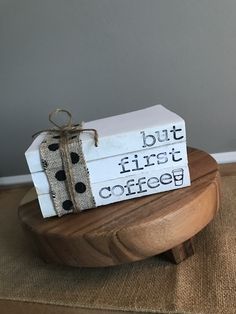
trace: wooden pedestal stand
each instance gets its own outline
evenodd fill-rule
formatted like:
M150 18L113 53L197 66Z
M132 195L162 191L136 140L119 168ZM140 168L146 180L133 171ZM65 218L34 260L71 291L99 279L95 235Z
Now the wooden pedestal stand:
M72 266L95 267L107 266L136 261L165 252L174 262L178 263L194 253L190 239L210 222L219 208L220 180L217 164L213 158L206 153L196 149L188 149L188 156L192 186L185 188L134 199L85 211L79 214L66 215L61 218L55 217L43 219L36 199L29 201L30 194L26 197L19 208L19 218L29 237L36 243L43 258L48 262L53 262Z

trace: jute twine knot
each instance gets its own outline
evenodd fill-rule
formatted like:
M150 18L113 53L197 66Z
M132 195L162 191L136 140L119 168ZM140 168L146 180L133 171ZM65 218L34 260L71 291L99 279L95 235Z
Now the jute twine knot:
M85 132L93 132L94 134L94 141L96 148L98 145L98 133L96 129L90 128L84 128L82 127L83 123L75 124L72 123L72 117L71 113L67 110L63 109L56 109L49 114L49 121L56 127L43 130L40 131L35 133L32 137L34 137L43 132L49 132L58 133L63 137L67 137L68 134L80 133ZM66 124L62 125L57 124L53 119L53 116L55 116L59 114L59 113L63 113L67 115L68 120Z

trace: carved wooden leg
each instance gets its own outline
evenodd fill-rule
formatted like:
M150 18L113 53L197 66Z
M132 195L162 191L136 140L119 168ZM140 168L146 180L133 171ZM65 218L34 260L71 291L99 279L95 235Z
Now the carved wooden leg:
M181 262L194 254L194 249L192 241L192 239L190 239L186 241L177 246L166 252L165 253L166 257L171 261L174 263L178 264L181 263Z

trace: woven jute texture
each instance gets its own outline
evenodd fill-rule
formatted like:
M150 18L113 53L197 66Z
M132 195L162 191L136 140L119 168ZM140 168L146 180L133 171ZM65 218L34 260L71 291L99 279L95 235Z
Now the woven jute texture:
M194 242L196 254L177 266L172 264L160 257L153 257L143 261L125 265L99 269L86 269L65 267L45 264L36 254L26 240L17 217L17 204L26 190L17 189L7 194L3 192L0 193L0 202L1 206L0 215L0 299L16 300L66 305L83 308L108 309L116 309L133 311L163 313L224 313L231 314L236 313L236 175L222 178L222 206L214 221L195 237Z
M40 154L42 162L50 187L51 198L58 216L61 216L69 213L73 211L77 212L81 210L96 207L91 188L89 174L84 157L82 147L82 143L79 137L79 133L71 137L58 139L58 136L54 136L49 132L40 146ZM76 162L73 161L71 153L77 156ZM76 189L77 185L83 189ZM61 178L57 175L62 176Z

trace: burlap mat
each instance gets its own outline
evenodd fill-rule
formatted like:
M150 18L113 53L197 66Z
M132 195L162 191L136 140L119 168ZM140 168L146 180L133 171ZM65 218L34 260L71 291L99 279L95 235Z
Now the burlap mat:
M28 301L88 308L107 309L116 309L145 312L168 313L225 313L229 314L236 313L236 177L223 177L222 187L223 191L222 208L212 223L195 238L194 242L196 250L195 255L177 266L170 263L159 257L154 257L144 261L126 265L100 269L83 269L49 265L36 256L27 242L17 219L17 205L25 191L24 189L16 189L6 193L0 192L0 299Z

